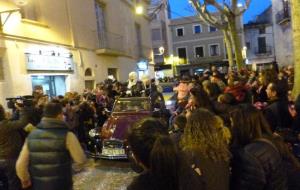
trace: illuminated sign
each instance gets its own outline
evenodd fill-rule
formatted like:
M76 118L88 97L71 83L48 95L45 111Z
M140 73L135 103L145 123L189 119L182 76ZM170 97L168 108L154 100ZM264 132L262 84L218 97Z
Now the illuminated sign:
M60 56L46 55L35 54L25 53L27 70L36 71L41 71L45 70L50 71L72 71L74 70L74 66L73 61L71 56L69 57Z

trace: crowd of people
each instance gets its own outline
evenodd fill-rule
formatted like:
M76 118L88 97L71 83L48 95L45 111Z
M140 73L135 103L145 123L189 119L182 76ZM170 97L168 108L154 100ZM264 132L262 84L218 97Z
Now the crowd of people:
M143 172L128 185L128 190L146 189L157 190L195 189L216 190L270 189L274 190L299 189L300 166L296 144L300 141L300 113L300 96L293 97L291 91L293 87L293 68L287 67L279 70L273 69L264 70L260 72L245 70L238 72L221 73L213 66L210 70L205 70L202 75L188 76L183 76L179 79L166 78L160 81L173 82L175 94L172 98L175 102L175 107L168 122L162 122L154 117L141 120L129 129L127 140L133 155L133 159ZM158 108L165 108L165 104L161 89L155 80L145 78L139 81L135 73L130 73L128 81L123 83L110 79L98 84L94 90L85 90L82 94L75 92L69 92L62 96L50 98L43 94L42 88L37 86L34 90L32 99L26 103L13 102L13 115L9 116L1 105L0 110L0 179L6 179L7 183L0 184L4 189L72 189L72 160L82 167L86 159L84 152L87 144L88 132L96 126L102 126L106 120L117 97L138 96L151 97L151 110Z
M129 132L128 141L136 162L145 170L131 184L128 188L129 190L148 189L173 189L237 190L252 189L293 190L300 189L299 176L300 178L299 151L295 146L300 140L299 110L300 96L295 99L291 93L293 86L293 68L289 67L280 70L270 69L259 72L244 70L240 72L221 73L215 68L205 71L202 76L182 77L176 89L176 109L170 120L171 127L165 126L152 118L144 119L131 128Z

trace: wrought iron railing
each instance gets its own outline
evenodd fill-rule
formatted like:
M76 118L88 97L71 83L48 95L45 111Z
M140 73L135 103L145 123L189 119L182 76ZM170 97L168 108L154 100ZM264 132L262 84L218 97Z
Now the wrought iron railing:
M255 54L258 55L268 55L272 54L272 47L270 46L258 46L260 47L255 47Z
M101 31L99 32L98 33L98 38L99 40L98 49L107 49L116 51L121 52L125 52L124 43L124 37L121 35L105 31Z

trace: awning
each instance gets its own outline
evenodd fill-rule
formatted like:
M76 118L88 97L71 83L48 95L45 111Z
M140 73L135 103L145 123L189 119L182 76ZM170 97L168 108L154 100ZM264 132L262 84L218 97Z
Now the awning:
M13 3L11 2L1 0L0 3L0 14L3 13L8 13L16 11L18 11L20 8Z

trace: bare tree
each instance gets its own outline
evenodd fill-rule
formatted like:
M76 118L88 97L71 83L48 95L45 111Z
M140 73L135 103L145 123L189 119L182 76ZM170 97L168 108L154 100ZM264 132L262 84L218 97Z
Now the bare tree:
M292 2L291 0L292 21L293 35L294 53L294 66L295 72L294 77L294 83L293 94L296 98L300 93L300 11L299 13L300 5L300 1L298 0L293 0Z
M243 0L244 6L239 8L238 4L242 1L234 0L224 0L220 1L214 0L188 0L193 6L198 13L201 19L207 23L217 28L223 32L224 38L225 43L228 56L229 64L231 67L234 65L233 56L233 52L234 52L236 64L239 71L243 67L244 63L243 61L241 44L240 39L238 35L237 22L237 18L241 16L248 8L250 4L251 0ZM208 10L208 6L212 6L217 10L216 13L212 13L212 12Z

